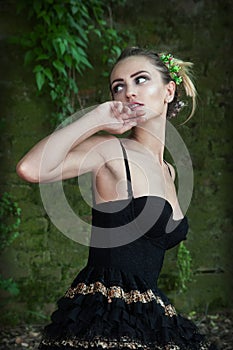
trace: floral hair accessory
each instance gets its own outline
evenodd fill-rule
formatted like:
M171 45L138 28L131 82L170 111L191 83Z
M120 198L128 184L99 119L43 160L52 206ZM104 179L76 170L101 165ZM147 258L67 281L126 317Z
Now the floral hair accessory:
M173 56L171 54L167 54L167 55L164 54L160 56L161 61L163 62L168 69L170 73L171 78L175 81L176 85L179 85L182 81L183 80L181 76L178 74L181 68L180 65L176 64L175 64Z

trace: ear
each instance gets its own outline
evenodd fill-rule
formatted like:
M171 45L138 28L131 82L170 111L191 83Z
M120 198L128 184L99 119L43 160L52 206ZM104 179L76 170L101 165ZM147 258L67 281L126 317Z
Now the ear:
M172 102L173 99L175 94L176 87L176 83L174 81L170 81L166 86L165 102L169 103Z

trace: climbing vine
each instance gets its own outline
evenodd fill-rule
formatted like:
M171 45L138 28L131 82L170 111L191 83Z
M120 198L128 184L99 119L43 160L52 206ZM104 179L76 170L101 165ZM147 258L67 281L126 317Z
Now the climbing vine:
M97 0L68 0L64 1L58 0L32 0L29 7L27 0L19 0L18 11L28 18L33 25L33 29L30 33L15 39L26 49L25 58L25 64L30 64L32 65L38 91L48 93L55 107L54 118L54 124L58 124L68 115L74 112L78 105L77 95L79 91L78 76L82 75L85 70L93 67L88 53L90 38L94 39L102 48L102 56L104 64L108 64L119 55L122 47L127 46L122 36L119 35L113 26L111 1ZM125 0L114 1L114 5L120 5L124 6Z
M181 242L178 249L177 258L178 273L177 286L180 292L183 292L187 290L187 282L190 282L192 277L191 264L192 260L190 252L186 247L184 243L182 242Z

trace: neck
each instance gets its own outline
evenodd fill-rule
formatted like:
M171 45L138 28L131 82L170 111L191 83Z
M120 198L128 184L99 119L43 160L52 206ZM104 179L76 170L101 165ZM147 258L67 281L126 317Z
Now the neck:
M160 116L160 117L150 119L144 123L137 126L133 128L131 133L130 138L140 143L144 146L157 157L161 165L163 165L163 158L165 142L166 121L165 117Z

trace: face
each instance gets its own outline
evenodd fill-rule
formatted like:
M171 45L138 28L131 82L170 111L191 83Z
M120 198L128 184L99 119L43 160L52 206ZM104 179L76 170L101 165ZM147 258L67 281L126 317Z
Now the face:
M167 107L167 103L172 101L174 96L175 88L174 82L164 84L160 73L147 57L141 56L134 56L123 59L115 66L110 77L111 91L114 100L123 102L124 103L129 103L132 108L140 108L141 105L153 112L155 116L166 115Z

